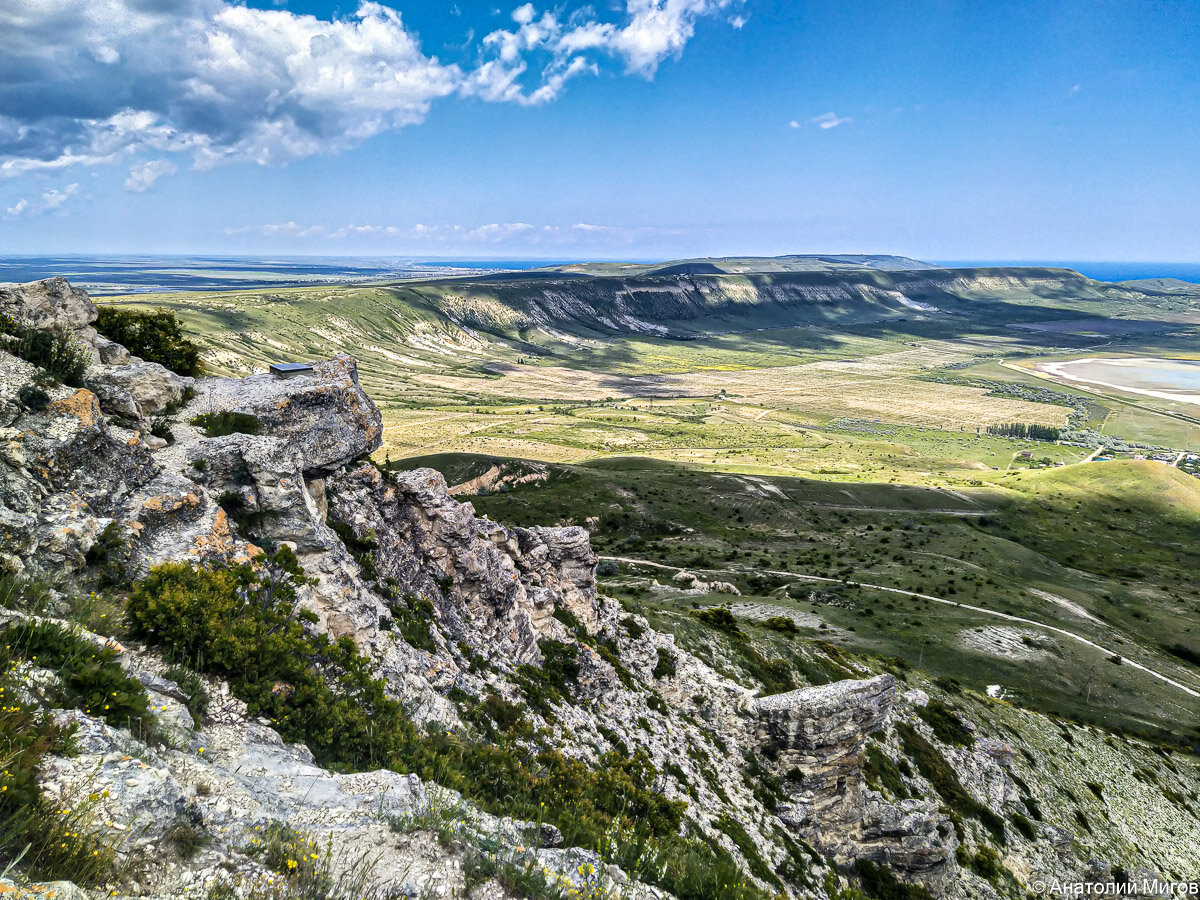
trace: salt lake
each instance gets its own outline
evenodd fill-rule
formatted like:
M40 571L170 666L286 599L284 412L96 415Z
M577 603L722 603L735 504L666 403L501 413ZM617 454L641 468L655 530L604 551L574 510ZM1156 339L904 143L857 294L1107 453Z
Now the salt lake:
M1062 381L1112 388L1127 392L1164 399L1200 404L1200 360L1149 358L1084 358L1070 361L1038 363L1037 370Z

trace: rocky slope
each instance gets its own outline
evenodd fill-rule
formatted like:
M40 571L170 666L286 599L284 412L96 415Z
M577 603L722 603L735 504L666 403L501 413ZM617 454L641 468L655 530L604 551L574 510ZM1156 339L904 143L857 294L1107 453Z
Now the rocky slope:
M517 528L490 522L450 496L442 476L428 468L388 475L366 459L382 438L379 413L359 385L353 358L319 361L308 376L182 379L157 364L136 360L92 330L95 310L85 294L58 280L0 288L0 309L27 328L67 330L92 360L83 388L50 383L36 367L0 347L0 564L11 573L91 580L102 563L107 579L126 586L167 561L211 567L264 559L264 550L289 546L308 577L298 593L315 631L350 641L417 726L477 743L493 740L472 714L486 702L519 711L525 727L509 748L518 755L553 749L598 768L618 758L643 760L655 795L682 808L681 831L737 862L749 884L741 896L840 897L848 883L914 885L945 897L1022 896L1037 879L1110 878L1112 865L1179 877L1199 866L1196 762L1108 736L1081 732L1076 749L1147 773L1161 789L1141 804L1171 824L1172 841L1117 829L1106 804L1086 830L1076 817L1080 802L1038 805L1064 758L1042 740L1056 725L1035 716L992 716L983 702L949 713L932 685L903 685L876 665L840 659L844 680L765 697L722 676L596 590L594 556L583 528ZM325 896L498 897L522 895L496 865L543 872L542 897L573 890L592 896L668 897L666 876L651 863L633 865L619 835L597 849L563 847L556 827L503 818L503 797L474 801L403 771L334 772L320 767L305 746L284 743L277 724L253 714L219 679L207 678L211 708L198 720L185 707L190 692L169 678L159 649L114 643L123 666L144 685L166 742L108 724L99 710L58 709L56 719L78 725L75 756L51 756L38 775L46 796L94 799L91 826L116 843L123 866L110 891L127 897L259 896L273 880L295 886L252 850L263 835L290 828L330 862ZM258 432L209 437L193 418L231 412L258 423ZM164 850L182 824L204 835L203 847L190 860ZM61 676L24 662L27 703L52 702L35 688ZM556 686L532 676L565 659L568 679ZM41 384L47 402L31 404L27 386ZM482 877L475 871L481 851L494 862ZM861 860L893 873L881 882ZM10 626L29 614L10 609L3 614Z

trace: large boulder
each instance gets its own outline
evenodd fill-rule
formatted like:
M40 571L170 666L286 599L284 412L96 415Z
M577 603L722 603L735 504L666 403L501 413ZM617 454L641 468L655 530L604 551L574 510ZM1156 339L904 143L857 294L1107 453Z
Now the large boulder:
M210 378L197 383L198 398L189 408L189 414L228 410L253 415L260 421L263 433L284 438L301 452L307 475L331 472L379 448L382 438L382 420L378 409L359 385L356 363L352 356L340 355L328 360L314 363L312 373L283 378L270 374L257 375L242 379Z
M46 280L22 284L0 283L0 314L7 315L26 327L42 330L62 328L75 333L85 344L95 347L97 334L90 326L97 319L97 309L85 291L71 286L65 278L57 277Z
M157 363L137 360L125 365L104 365L92 367L88 373L88 385L96 393L105 412L128 419L146 420L181 402L187 389L194 379L178 375ZM120 347L109 342L108 346Z
M889 674L868 679L843 681L755 699L748 706L757 740L766 749L770 767L782 778L790 795L788 804L781 804L780 818L810 839L823 852L843 861L866 858L932 886L939 884L951 867L957 843L947 820L940 814L937 804L926 800L904 800L897 807L866 787L863 771L865 745L869 736L885 727L895 704L896 680Z

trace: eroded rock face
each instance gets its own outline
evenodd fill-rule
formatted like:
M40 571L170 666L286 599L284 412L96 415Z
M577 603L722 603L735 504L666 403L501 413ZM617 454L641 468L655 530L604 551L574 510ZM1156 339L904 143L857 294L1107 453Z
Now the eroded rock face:
M780 818L813 841L821 850L841 860L868 859L936 884L952 862L956 843L947 820L938 811L937 804L922 800L905 800L897 807L875 792L867 790L863 773L864 750L868 736L885 728L895 703L896 681L890 674L868 679L845 681L752 700L748 706L761 752L771 761L772 770L782 777L791 799Z
M64 567L77 570L96 537L133 492L152 480L156 471L149 450L136 433L110 428L95 396L90 390L48 386L49 404L38 412L22 406L16 399L19 389L33 380L35 367L0 351L0 410L4 411L0 443L0 562L7 569L20 571L28 560L37 560L42 568Z
M581 541L576 528L517 532L476 516L472 507L451 498L443 475L431 469L417 469L387 478L373 466L363 466L330 479L327 486L331 515L377 543L373 562L380 578L392 580L397 591L434 600L439 628L452 643L465 642L487 658L497 654L516 663L541 660L536 638L548 634L556 602L567 599L577 607L595 609L594 558L584 533Z
M888 674L866 680L843 681L755 699L749 703L749 714L756 719L756 733L761 746L767 748L776 770L781 774L799 771L804 777L794 782L794 793L811 795L811 818L826 823L848 824L858 820L864 781L862 775L863 751L868 736L884 727L894 703L895 679Z
M315 363L313 375L300 375L284 379L268 374L239 379L211 378L202 380L197 386L198 397L189 407L190 414L226 410L250 414L259 419L264 433L287 440L301 452L305 471L311 477L330 472L372 452L379 447L382 439L382 423L379 411L359 385L356 361L343 355Z

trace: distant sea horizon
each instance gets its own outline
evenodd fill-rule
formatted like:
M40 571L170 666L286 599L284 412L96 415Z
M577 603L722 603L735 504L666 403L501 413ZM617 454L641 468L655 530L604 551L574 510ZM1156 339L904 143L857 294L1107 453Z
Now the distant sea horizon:
M253 289L476 275L582 262L656 262L648 259L631 260L503 257L497 258L466 257L306 256L278 254L247 255L95 254L51 254L43 255L0 255L0 282L28 282L60 275L98 296L135 293ZM1092 279L1111 282L1155 278L1170 278L1200 284L1200 263L974 259L970 260L926 260L929 264L956 268L1029 266L1073 269Z
M1092 279L1111 282L1146 279L1171 278L1200 284L1200 263L1162 262L1065 261L1059 260L994 260L929 260L938 265L955 268L978 267L1004 267L1019 266L1065 268L1074 270Z

